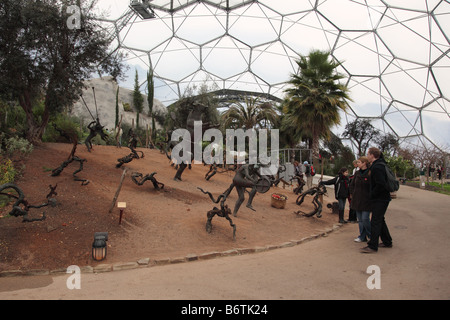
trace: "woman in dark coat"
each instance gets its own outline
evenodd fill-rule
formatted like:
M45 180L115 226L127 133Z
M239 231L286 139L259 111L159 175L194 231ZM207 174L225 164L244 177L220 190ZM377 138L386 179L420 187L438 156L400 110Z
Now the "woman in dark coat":
M359 225L359 236L353 241L358 242L366 242L371 235L370 208L370 203L369 199L370 195L370 180L368 166L370 165L367 157L363 156L358 159L357 165L359 169L355 174L350 184L350 191L352 198L351 205L351 209L355 209Z
M346 167L341 168L336 177L330 180L326 181L321 181L320 184L329 185L334 184L335 197L338 201L339 205L339 223L348 223L344 219L345 202L349 196L349 180L348 175L349 173Z

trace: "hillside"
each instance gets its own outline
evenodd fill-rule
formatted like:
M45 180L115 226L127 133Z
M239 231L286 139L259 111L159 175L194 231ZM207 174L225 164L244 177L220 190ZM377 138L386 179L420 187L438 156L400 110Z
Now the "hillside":
M210 252L221 252L238 248L274 248L288 241L297 240L329 230L337 223L337 218L324 204L323 217L305 218L293 213L301 208L295 204L296 197L291 190L273 187L268 193L256 195L253 204L254 212L242 205L237 217L231 217L236 226L236 241L232 240L232 229L226 219L216 216L212 221L212 233L205 232L207 213L215 204L196 188L200 187L217 197L230 185L234 172L217 173L209 182L204 177L209 168L202 165L194 165L192 170L186 169L182 182L173 180L176 171L170 166L167 158L157 150L137 149L144 153L144 158L134 160L116 169L117 159L129 155L130 149L111 146L95 146L90 154L83 145L78 145L76 155L87 160L82 171L76 176L90 181L83 187L79 181L74 181L72 174L79 167L78 163L71 163L57 178L50 175L51 170L60 166L70 153L72 146L68 144L47 143L36 147L25 163L25 169L17 184L24 191L26 200L33 205L43 203L51 185L57 185L57 207L30 210L30 216L39 217L44 210L48 217L43 221L23 224L21 218L9 217L0 218L0 271L20 269L49 269L64 268L73 264L81 266L99 264L91 259L91 250L94 232L109 232L108 257L103 263L126 262L148 257L152 260L182 258L192 254L199 255ZM144 175L156 172L155 178L165 186L157 192L149 180L141 186L134 183L129 175L133 172L139 172ZM119 209L115 206L110 214L109 211L125 167L128 173L124 180L118 201L126 203L122 224L119 226ZM284 193L288 198L286 209L277 209L270 206L272 192ZM226 203L233 209L237 194L234 189ZM312 211L311 200L306 199L302 211ZM334 201L334 197L326 196L325 202ZM0 215L5 214L11 208L4 208Z

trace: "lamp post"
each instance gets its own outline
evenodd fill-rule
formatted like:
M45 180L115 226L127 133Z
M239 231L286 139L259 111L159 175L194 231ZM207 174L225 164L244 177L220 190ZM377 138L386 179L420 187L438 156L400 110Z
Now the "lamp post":
M92 258L97 261L101 261L105 259L106 258L107 250L106 242L108 239L108 233L106 232L96 232L94 235L94 241L92 245Z

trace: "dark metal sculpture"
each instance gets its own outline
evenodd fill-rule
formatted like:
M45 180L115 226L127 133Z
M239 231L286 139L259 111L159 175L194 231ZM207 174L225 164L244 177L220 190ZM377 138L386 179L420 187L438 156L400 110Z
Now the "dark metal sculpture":
M89 135L88 136L85 141L85 145L86 145L88 151L91 152L92 147L92 143L91 140L98 134L100 134L102 140L107 141L109 137L103 130L104 126L101 125L98 117L97 119L91 122L87 127L90 131Z
M244 195L247 188L251 188L249 199L246 206L250 209L254 211L256 210L252 207L252 202L256 192L263 193L267 192L271 188L272 182L266 177L260 177L258 174L256 165L252 165L246 164L237 169L235 176L233 181L227 189L215 200L211 193L204 191L198 187L204 194L208 194L211 200L215 203L221 202L221 210L224 210L224 203L231 192L235 187L239 197L235 204L233 216L237 216L237 213L241 205L245 199Z
M116 163L116 168L120 168L123 164L131 162L134 159L144 158L144 153L141 151L136 151L135 149L137 146L137 139L136 135L132 129L130 129L129 133L130 139L128 145L129 149L132 150L130 154L124 157L117 159L118 163L117 165ZM138 152L140 152L141 156L138 155Z
M302 193L303 192L303 188L305 185L306 184L303 178L303 173L302 176L299 176L297 175L292 178L293 180L297 180L297 187L293 189L294 194L298 195Z
M231 214L231 210L229 209L227 205L224 206L224 207L220 209L216 207L215 207L207 213L206 231L211 234L212 228L212 220L215 215L226 218L229 222L231 227L233 228L233 241L237 240L236 239L236 226L233 222L231 218L228 216Z
M83 163L87 161L86 159L82 159L76 156L72 156L69 160L64 161L58 168L52 170L52 172L51 176L59 176L62 171L71 163L74 161L79 162L79 169L73 172L73 176L75 181L81 181L81 185L83 186L89 184L89 180L85 179L77 178L76 174L83 170Z
M29 211L31 209L36 209L48 206L49 205L53 207L56 205L56 199L51 196L57 196L56 189L57 185L53 186L49 185L50 191L46 196L47 202L40 205L30 205L26 199L25 201L25 196L22 190L16 185L11 183L7 183L0 186L0 194L5 195L11 198L15 198L16 200L12 207L12 209L9 215L16 217L22 216L23 218L22 222L29 222L42 221L46 219L45 211L40 218L32 218L28 217ZM8 189L13 189L17 192L17 196L13 194L7 193L2 192Z
M296 204L300 206L303 202L306 196L309 195L314 196L312 202L314 206L314 210L308 213L303 212L300 210L294 213L298 215L301 214L307 217L311 217L315 215L319 218L321 218L322 214L322 202L318 200L320 196L324 195L327 191L325 186L321 184L318 185L318 186L310 188L310 189L306 191L297 198L296 203Z
M164 188L164 184L157 181L155 177L153 176L157 173L155 172L151 173L153 174L148 174L144 176L143 175L142 173L137 172L133 172L131 175L133 182L140 186L142 186L146 181L150 180L153 184L153 185L156 190L160 190ZM140 178L140 180L137 179Z
M98 111L96 99L95 94L95 89L96 88L92 87L94 98L96 110L96 118L93 116L82 95L80 95L81 98L86 108L91 116L93 120L87 127L90 131L90 133L86 139L85 142L88 151L91 152L92 147L92 143L91 140L98 134L100 134L102 140L106 141L110 138L109 137L103 130L104 126L101 125L100 122L98 115Z
M249 193L249 198L246 207L254 211L252 204L253 199L257 192L259 187L260 192L266 191L271 187L271 183L264 180L257 179L260 178L258 174L256 165L245 164L238 168L234 177L232 185L229 187L235 187L238 194L238 199L236 202L233 213L234 216L237 216L237 213L241 205L245 199L244 195L247 188L251 188L251 191ZM258 186L258 181L260 183Z
M74 161L79 162L79 169L73 172L73 176L75 181L81 181L83 186L89 184L89 180L85 179L77 178L76 174L83 170L83 163L88 160L79 158L80 157L75 156L75 152L78 144L78 139L77 135L73 133L71 134L59 128L54 124L53 125L54 129L59 132L62 137L64 137L72 143L73 147L69 156L67 160L62 163L58 168L52 170L51 176L58 176L68 165Z
M217 164L211 164L210 167L209 171L205 174L205 178L208 182L217 172Z
M212 220L215 215L226 218L229 221L230 225L233 229L233 242L236 238L236 226L233 222L229 215L231 214L231 210L229 209L228 205L224 205L226 200L233 187L233 184L227 190L216 199L214 197L210 192L206 191L199 187L198 188L203 194L208 194L211 200L215 203L221 202L220 205L220 209L214 206L213 209L207 212L206 232L211 233L212 229Z

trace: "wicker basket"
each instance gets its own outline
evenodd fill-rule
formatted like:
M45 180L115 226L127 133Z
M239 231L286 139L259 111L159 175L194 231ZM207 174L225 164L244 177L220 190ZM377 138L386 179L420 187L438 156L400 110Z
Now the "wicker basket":
M280 209L284 209L286 205L286 202L287 198L285 195L273 193L271 197L271 206ZM278 198L279 197L281 198Z

